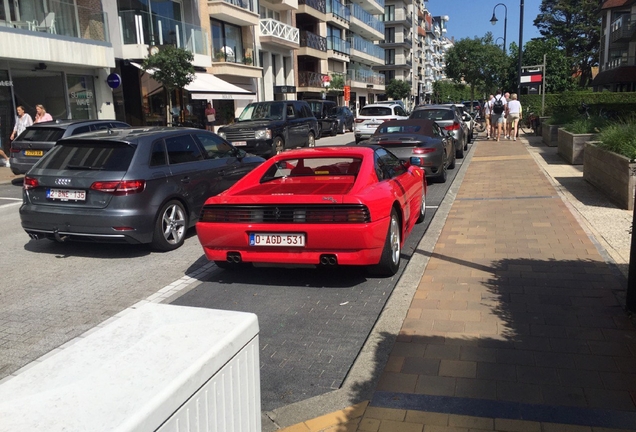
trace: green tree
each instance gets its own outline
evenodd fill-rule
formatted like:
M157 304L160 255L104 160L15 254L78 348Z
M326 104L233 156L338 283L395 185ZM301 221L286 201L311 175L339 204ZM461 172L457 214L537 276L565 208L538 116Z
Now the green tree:
M557 39L559 47L563 48L565 56L569 59L572 73L580 73L579 86L587 87L591 79L591 67L598 65L598 53L600 45L601 18L597 15L599 0L541 0L540 13L534 21L535 25L544 37L553 37Z
M385 90L387 97L388 97L394 100L401 100L407 98L411 93L411 84L403 80L394 79L387 85Z
M469 100L471 96L472 91L471 87L464 84L454 82L450 80L438 80L433 83L433 95L432 99L434 103L457 103L463 100Z
M166 105L167 109L166 116L168 125L172 126L172 116L170 115L172 110L172 100L171 93L176 90L180 90L194 80L195 72L192 62L194 58L192 52L166 44L159 52L144 59L142 66L145 71L152 71L153 75L153 79L163 85L166 92L166 98L168 102ZM180 105L183 106L183 100Z
M492 35L489 31L484 38L463 38L446 52L446 76L458 83L465 83L469 85L471 90L470 100L475 100L475 91L491 92L495 88L503 86L505 82L506 74L510 61L500 48L495 45L492 40Z

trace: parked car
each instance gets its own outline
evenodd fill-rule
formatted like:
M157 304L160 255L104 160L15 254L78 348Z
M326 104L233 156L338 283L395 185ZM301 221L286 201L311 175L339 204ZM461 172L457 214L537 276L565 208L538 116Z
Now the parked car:
M403 161L407 161L424 169L426 173L426 177L442 183L447 182L447 169L453 169L456 164L456 156L453 136L448 135L438 124L431 120L415 119L388 121L379 126L374 135L364 143L379 145L388 149Z
M407 119L408 115L401 105L396 103L386 103L371 104L365 105L360 111L355 121L356 122L354 131L355 141L357 143L372 136L379 125L388 120Z
M219 135L236 147L240 147L248 152L266 157L270 157L287 149L302 147L315 147L315 140L319 135L319 127L318 122L307 102L294 100L286 101L258 102L247 105L235 124L222 127L218 130Z
M451 106L457 110L461 119L465 124L467 128L468 132L468 138L467 142L470 143L472 142L473 138L474 119L470 114L468 109L462 104L458 104L452 103L454 104L439 104L442 106Z
M317 137L318 138L328 135L335 136L338 132L338 121L333 117L334 111L337 106L336 102L327 100L314 99L316 100L306 100L318 122L319 131Z
M197 226L197 234L207 257L223 268L234 268L246 263L282 265L349 266L372 266L375 272L385 275L395 274L398 269L402 245L416 223L424 220L426 205L426 182L422 170L401 161L389 151L380 146L360 145L295 150L278 155L261 165L225 192L206 201Z
M23 181L23 203L20 209L22 227L33 239L70 240L87 240L101 242L150 243L156 250L165 251L177 248L183 244L187 229L195 224L206 199L225 190L262 162L263 158L247 154L244 150L236 148L214 133L198 129L159 127L102 130L101 131L62 139L28 172Z
M412 119L420 119L433 120L447 132L451 133L455 140L455 149L456 157L461 159L464 155L464 151L468 149L468 138L469 134L467 126L461 118L457 109L449 105L424 105L415 108L410 117Z
M465 107L465 110L470 113L472 111L481 111L482 109L482 105L480 101L476 100L470 101L466 100L461 102ZM472 105L472 109L471 111L471 107Z
M354 115L349 108L344 106L339 106L341 107L336 107L332 115L334 117L337 119L338 123L337 130L338 128L338 133L343 134L347 131L345 130L353 131L354 127Z
M131 127L127 123L114 120L57 120L50 122L38 123L28 127L11 143L10 152L10 161L11 169L14 174L26 174L32 166L50 150L59 139L88 132L105 129Z

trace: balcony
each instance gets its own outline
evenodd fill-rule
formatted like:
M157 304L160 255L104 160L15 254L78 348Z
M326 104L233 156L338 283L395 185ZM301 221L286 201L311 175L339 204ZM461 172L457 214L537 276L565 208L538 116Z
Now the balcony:
M314 91L319 92L324 90L324 83L328 81L330 75L315 72L307 71L300 71L298 74L298 79L299 87L304 89L298 91Z
M268 8L279 11L286 10L298 10L298 0L268 0L269 5Z
M379 86L381 87L373 87L382 90L382 88L385 84L385 75L383 74L377 73L370 70L360 69L359 70L349 69L346 74L347 84L352 87L356 87L367 88L368 85Z
M306 55L325 60L328 59L327 48L327 39L323 37L307 31L300 31L300 38L299 42L300 48L297 55Z
M413 45L413 39L409 36L405 36L398 34L394 39L386 40L380 44L384 48L388 48L402 46L407 48L412 49Z
M612 43L619 42L629 42L633 38L636 31L636 13L631 15L624 15L612 22L610 29L610 39Z
M407 27L411 28L413 22L413 18L412 13L408 12L406 8L402 7L403 8L396 8L393 14L387 14L381 15L381 19L386 25L391 24L402 24Z
M348 7L341 3L337 0L326 0L326 13L331 15L334 19L329 21L335 22L335 23L348 29L349 27L348 25L350 21L351 13Z
M385 53L383 48L376 44L357 35L354 35L347 39L351 45L351 58L352 60L368 64L369 63L377 64L379 65L384 64Z
M383 14L385 10L385 0L352 0L348 3L352 4L354 3L358 5L363 9L373 15Z
M337 53L344 54L348 56L350 55L351 48L350 47L350 43L342 39L335 36L328 36L327 39L327 49L333 51Z
M625 66L634 66L636 65L635 61L636 57L632 56L628 56L625 54L619 57L612 59L607 63L603 65L602 70L603 71L614 69Z
M0 37L3 41L0 45L0 57L17 60L50 62L54 63L80 65L88 67L114 67L114 52L110 39L107 14L100 10L52 0L47 3L49 10L48 14L40 13L34 8L23 11L19 21L0 19ZM12 14L4 8L6 3L0 3L0 16L8 17Z
M297 13L306 13L322 21L326 21L326 15L325 15L327 11L326 6L326 0L298 0L299 6Z
M254 57L252 48L240 50L236 47L231 48L226 46L221 49L214 49L214 61L211 66L211 73L215 75L222 75L237 76L253 78L258 78L262 77L262 68L254 65Z
M424 37L426 36L426 30L420 26L418 26L417 29L418 35Z
M260 19L260 40L262 44L271 44L285 47L291 49L298 49L300 40L299 35L299 29L296 28L276 20L267 18L269 19Z
M350 6L352 18L350 25L351 30L363 37L367 39L381 41L384 37L384 23L357 4L352 3Z
M260 18L255 4L256 0L208 0L208 15L213 18L216 19L240 26L254 26L259 25Z

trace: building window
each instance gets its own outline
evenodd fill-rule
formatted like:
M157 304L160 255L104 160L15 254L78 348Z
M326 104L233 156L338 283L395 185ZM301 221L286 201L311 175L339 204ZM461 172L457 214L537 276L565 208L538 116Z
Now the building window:
M242 63L244 58L244 53L241 27L232 25L221 21L211 20L213 50L215 59L230 62Z
M386 5L385 8L385 12L383 17L383 21L395 21L395 5Z
M395 50L393 49L386 49L385 52L385 64L390 65L396 64L395 63Z
M280 18L280 13L276 11L271 10L262 6L260 6L259 10L261 19L273 19L277 21L281 21Z
M395 41L395 28L393 27L388 27L386 28L385 29L385 43L394 43Z

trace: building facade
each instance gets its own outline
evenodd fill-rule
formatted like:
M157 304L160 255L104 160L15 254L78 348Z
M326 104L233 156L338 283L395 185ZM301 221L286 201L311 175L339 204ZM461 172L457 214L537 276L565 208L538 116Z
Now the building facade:
M592 82L595 91L607 90L617 92L631 92L636 91L636 0L604 0L600 8L601 21L601 43L599 59L599 72Z

